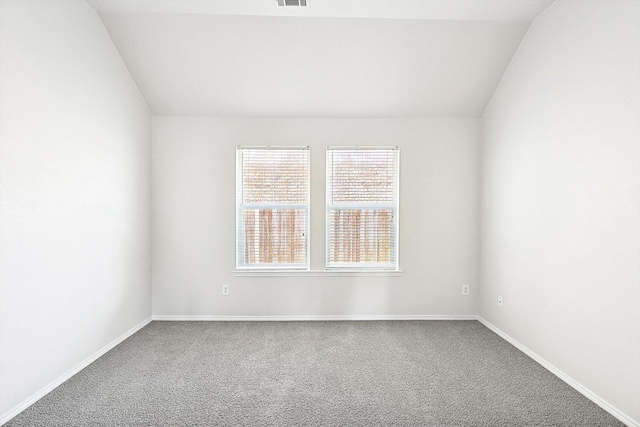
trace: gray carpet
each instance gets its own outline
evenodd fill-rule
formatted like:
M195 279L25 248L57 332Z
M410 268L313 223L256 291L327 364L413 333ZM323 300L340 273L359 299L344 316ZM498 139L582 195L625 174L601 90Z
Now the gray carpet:
M7 426L400 426L623 426L617 420L479 323L474 321L363 321L359 322L153 322L112 350L9 422Z

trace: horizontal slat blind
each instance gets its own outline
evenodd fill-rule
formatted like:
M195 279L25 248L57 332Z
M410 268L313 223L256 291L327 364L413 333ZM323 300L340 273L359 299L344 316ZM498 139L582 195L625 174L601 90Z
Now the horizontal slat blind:
M372 147L362 148L328 147L327 152L327 228L326 233L327 267L332 268L344 267L397 269L397 234L399 155L397 147Z
M241 148L242 152L243 188L243 204L255 204L259 203L274 204L308 204L308 149L277 149Z
M309 152L307 147L237 147L237 221L237 245L236 268L308 268L309 183Z

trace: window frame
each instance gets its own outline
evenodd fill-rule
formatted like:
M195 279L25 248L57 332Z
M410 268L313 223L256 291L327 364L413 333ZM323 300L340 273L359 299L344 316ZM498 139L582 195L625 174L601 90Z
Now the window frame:
M400 151L399 146L327 146L325 161L325 183L326 187L325 196L325 271L347 272L352 271L364 271L399 272L399 216L400 170ZM387 150L396 152L393 188L393 203L389 204L376 203L362 204L330 204L330 185L329 160L331 151L359 151L361 150ZM331 212L336 210L392 210L392 246L390 250L393 255L390 263L367 262L349 263L330 263L331 247L330 241L332 224L331 217Z
M298 272L310 271L310 235L311 189L310 185L311 165L310 146L236 146L236 226L235 269L239 272L273 272L284 271ZM280 150L284 151L303 150L307 151L306 164L306 174L307 204L268 203L258 203L244 204L244 175L243 152L249 150ZM241 259L241 254L245 253L245 229L244 222L239 219L245 215L241 214L248 209L285 209L306 210L305 219L306 223L305 236L305 264L291 263L281 263L247 264L245 259Z

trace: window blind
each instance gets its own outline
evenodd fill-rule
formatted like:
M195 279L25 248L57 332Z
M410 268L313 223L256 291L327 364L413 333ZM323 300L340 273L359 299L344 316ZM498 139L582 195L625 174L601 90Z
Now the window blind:
M398 269L397 235L398 231L399 165L399 151L397 147L327 147L327 172L326 253L326 268L365 268Z
M237 207L236 230L236 268L308 268L309 186L309 147L237 147L236 203Z

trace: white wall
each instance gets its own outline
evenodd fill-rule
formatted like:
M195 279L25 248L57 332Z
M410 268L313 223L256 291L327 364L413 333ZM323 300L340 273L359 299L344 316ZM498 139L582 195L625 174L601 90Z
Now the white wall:
M0 5L0 201L0 419L4 418L78 364L150 316L150 163L151 115L95 11L83 1L2 1Z
M153 313L159 315L309 316L316 315L473 315L477 313L475 280L477 265L477 185L479 150L479 120L472 119L227 119L153 117L152 193ZM400 268L405 272L399 277L233 277L235 262L235 150L236 145L309 145L311 149L311 269L324 269L325 151L326 145L399 145L401 150L400 235ZM231 283L231 297L221 297L222 283ZM471 284L471 296L461 296L462 283Z
M481 316L623 413L640 423L640 1L559 1L533 23L482 120L481 226L480 245ZM504 309L497 308L497 295L504 296Z

